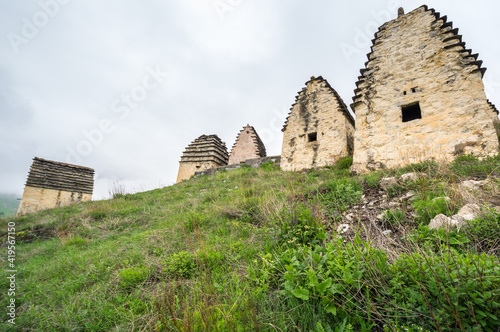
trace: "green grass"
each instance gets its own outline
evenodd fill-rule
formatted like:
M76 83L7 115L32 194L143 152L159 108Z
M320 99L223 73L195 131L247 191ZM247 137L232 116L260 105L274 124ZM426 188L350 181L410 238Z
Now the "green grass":
M457 184L468 177L485 178L496 174L495 158L482 161L467 159L459 160L449 166L427 163L355 177L346 171L352 161L346 160L337 166L300 173L284 172L272 165L259 168L243 168L195 178L170 187L137 194L118 195L113 200L90 202L21 217L0 220L0 235L5 243L9 221L16 223L16 327L8 324L5 310L0 312L0 329L7 331L409 331L493 331L499 322L500 272L498 266L498 214L489 209L463 233L430 231L425 224L438 213L454 213L466 200L457 189ZM394 194L411 190L415 193L415 201L399 209L388 210L379 227L391 227L398 231L397 246L381 242L365 233L369 225L357 225L358 236L342 238L333 231L342 220L341 213L360 201L364 187L373 190L381 177L402 174L409 171L427 172L429 176L410 183L401 183ZM415 222L403 222L403 211L415 211ZM0 289L8 289L7 271L0 272ZM498 197L497 184L485 196ZM2 295L0 306L6 308L9 298ZM1 257L7 261L7 248L2 246ZM434 198L448 196L446 202Z

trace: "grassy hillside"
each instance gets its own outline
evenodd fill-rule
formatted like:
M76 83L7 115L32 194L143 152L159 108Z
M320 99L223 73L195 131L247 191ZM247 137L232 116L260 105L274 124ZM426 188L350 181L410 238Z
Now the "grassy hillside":
M19 206L20 201L18 200L18 196L13 194L0 194L0 218L5 217L10 217L15 216L16 213Z
M347 174L350 160L344 160L335 167L300 173L284 172L269 163L258 169L246 168L199 177L170 187L137 194L117 195L112 200L91 202L42 212L17 219L1 220L2 262L7 265L7 230L9 222L16 224L16 326L9 325L5 309L1 310L2 330L9 331L440 331L496 331L500 325L500 268L499 264L500 215L492 207L500 203L500 157L479 161L471 157L462 157L449 166L428 162L397 170L389 170L358 177ZM477 219L461 230L429 230L427 224L436 214L452 215L467 203L480 203L482 210ZM466 190L461 184L465 179L486 180L478 190ZM9 289L8 271L0 272L0 289ZM394 175L398 180L381 189L379 179ZM405 181L399 175L416 171L419 177ZM6 309L10 297L1 295L0 306Z

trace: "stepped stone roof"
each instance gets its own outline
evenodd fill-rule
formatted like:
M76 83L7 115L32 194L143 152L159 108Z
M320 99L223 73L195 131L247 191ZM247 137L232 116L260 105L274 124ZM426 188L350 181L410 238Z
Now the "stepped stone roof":
M92 194L94 182L94 170L91 168L53 161L35 157L31 166L26 185L27 186L66 191L73 192Z
M324 88L328 90L336 100L342 112L346 117L350 123L354 126L354 120L342 98L340 96L335 89L332 88L328 81L321 76L316 77L312 76L310 80L306 82L306 86L301 91L297 92L297 96L295 97L295 101L292 105L290 109L291 110L288 116L285 121L285 123L282 129L282 133L286 130L290 116L291 112L297 103L302 101L307 98L306 93L308 84L313 81L318 81L323 84Z
M462 35L458 34L459 28L453 28L453 23L447 21L447 16L441 16L440 13L431 8L426 5L424 5L411 12L414 12L422 9L435 17L434 21L430 24L441 24L437 29L440 30L440 34L435 34L441 38L443 51L444 50L456 49L460 53L466 64L474 68L471 73L478 72L483 76L487 69L482 67L483 61L477 60L479 55L480 54L473 54L471 49L466 49L466 43L462 41ZM383 42L383 33L390 24L392 22L388 22L380 26L372 41L371 52L366 55L368 60L365 64L365 68L360 70L360 75L356 84L356 88L354 91L355 95L351 106L354 112L354 106L362 100L363 94L361 86L367 83L367 79L376 69L376 65L373 63L379 60L374 54Z
M220 165L227 165L228 161L228 154L226 144L216 135L201 135L190 144L183 153L181 158L181 162L214 162Z
M232 147L229 159L231 164L231 160L238 159L236 155L240 154L243 156L248 156L250 157L245 159L251 159L263 157L267 157L265 146L262 141L254 127L247 124L239 133L235 142Z

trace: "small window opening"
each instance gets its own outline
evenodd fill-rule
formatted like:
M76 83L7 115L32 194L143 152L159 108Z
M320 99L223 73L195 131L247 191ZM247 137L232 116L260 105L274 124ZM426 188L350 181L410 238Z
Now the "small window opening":
M201 168L201 165L196 165L197 170L198 169Z
M308 136L308 142L312 142L317 141L317 133L315 132L313 133L309 133Z
M406 95L407 95L407 91L404 91L403 94Z
M413 94L414 93L416 92L416 88L413 88L411 89Z
M418 102L413 104L405 106L402 107L402 120L403 122L407 122L418 119L421 119L421 109L419 104Z

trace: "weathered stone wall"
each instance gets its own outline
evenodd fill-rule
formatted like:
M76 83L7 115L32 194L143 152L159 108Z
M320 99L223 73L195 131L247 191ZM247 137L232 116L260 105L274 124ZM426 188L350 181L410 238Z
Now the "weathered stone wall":
M92 199L94 170L90 168L47 160L35 157L32 164L17 214L18 216L39 211L68 205L82 201L89 201Z
M92 194L79 193L60 190L48 189L43 188L26 186L23 195L18 211L18 216L36 212L38 211L65 206L81 202L91 201L92 197Z
M299 93L283 128L284 133L282 149L281 169L288 171L295 171L334 164L341 158L352 154L353 144L354 121L348 111L347 107L334 89L321 77L316 78L312 77L306 84L305 88Z
M228 165L238 164L246 160L264 157L266 156L266 150L264 145L262 141L253 126L247 125L239 133L235 143L232 148L229 158Z
M213 161L207 161L205 162L196 163L190 162L181 162L179 166L178 176L176 183L178 183L184 180L188 180L189 179L198 172L201 172L215 168L221 166Z
M240 168L243 166L249 166L255 168L259 167L268 162L273 162L275 166L280 167L281 156L268 156L260 158L250 159L244 161L239 164L235 164L224 166L215 167L202 171L197 171L194 176L207 175L212 175L222 170L232 170Z
M391 168L432 158L447 161L460 154L473 154L481 158L498 154L498 139L492 122L498 116L487 101L482 80L485 68L481 68L482 62L466 48L457 30L435 11L424 6L383 25L376 34L366 67L361 73L352 107L356 115L356 125L353 172L364 172L381 168ZM403 110L410 119L419 113L415 109L415 103L419 104L421 117L403 123ZM405 108L413 105L413 110Z
M228 155L226 146L217 135L202 135L192 142L185 150L181 158L177 180L177 183L190 178L197 172L228 164Z

